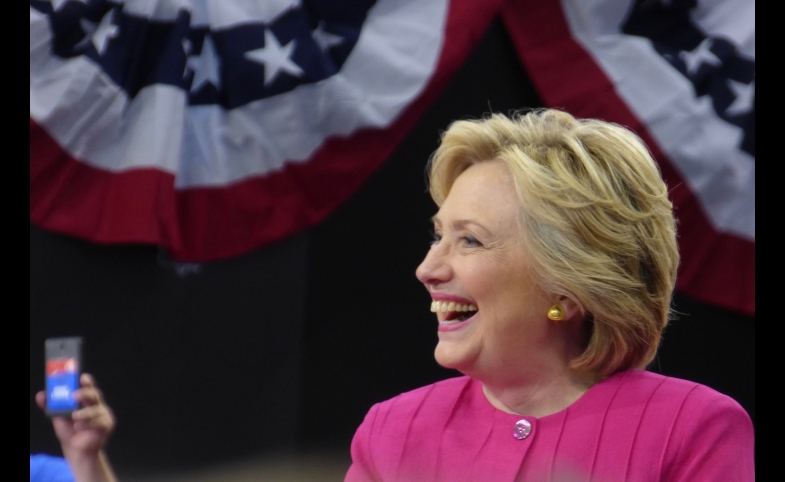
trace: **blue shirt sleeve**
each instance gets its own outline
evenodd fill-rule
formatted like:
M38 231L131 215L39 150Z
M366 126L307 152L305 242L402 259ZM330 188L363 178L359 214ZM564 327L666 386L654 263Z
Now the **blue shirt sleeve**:
M43 454L30 454L30 482L75 482L69 466L64 458Z

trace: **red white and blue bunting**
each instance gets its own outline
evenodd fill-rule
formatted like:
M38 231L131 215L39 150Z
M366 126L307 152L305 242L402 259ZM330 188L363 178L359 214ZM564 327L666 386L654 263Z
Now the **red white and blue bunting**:
M680 291L703 301L751 314L755 312L754 250L755 246L754 69L755 54L754 3L738 0L707 2L671 1L653 2L601 0L562 0L558 2L519 1L506 3L501 13L517 49L546 105L561 107L579 117L601 118L630 127L643 137L660 165L676 209L682 259L677 286Z
M677 287L685 293L714 304L754 314L754 3L741 0L644 2L603 0L534 1L390 0L348 2L279 0L262 2L186 0L109 1L105 0L32 0L30 20L31 221L45 228L101 243L148 243L160 245L181 260L210 260L239 254L294 233L320 220L348 197L388 156L462 62L496 14L501 14L520 56L546 105L563 108L579 117L598 117L631 127L645 139L661 166L676 207L683 260Z

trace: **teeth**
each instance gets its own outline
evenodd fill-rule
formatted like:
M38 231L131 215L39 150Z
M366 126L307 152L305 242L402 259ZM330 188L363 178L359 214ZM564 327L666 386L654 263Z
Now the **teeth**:
M433 300L431 304L430 311L433 312L456 312L477 311L478 309L476 305L472 304L464 304L453 302Z

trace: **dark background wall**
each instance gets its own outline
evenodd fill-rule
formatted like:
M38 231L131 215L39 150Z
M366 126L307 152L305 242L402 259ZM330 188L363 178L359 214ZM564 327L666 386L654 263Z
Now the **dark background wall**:
M427 294L413 274L429 246L429 218L436 210L426 191L424 166L440 135L452 120L542 105L500 23L496 20L457 75L384 166L356 194L320 224L293 237L233 259L197 265L177 264L153 246L99 246L30 227L30 403L31 452L58 452L51 426L32 401L33 393L43 387L43 342L46 337L77 334L85 337L85 367L95 375L120 421L109 452L120 473L141 473L181 467L196 467L262 453L299 453L326 449L347 451L352 434L371 404L415 387L458 374L441 368L433 360L436 332ZM737 399L754 419L754 319L692 301L677 294L674 307L682 314L666 330L661 350L651 369L706 384Z

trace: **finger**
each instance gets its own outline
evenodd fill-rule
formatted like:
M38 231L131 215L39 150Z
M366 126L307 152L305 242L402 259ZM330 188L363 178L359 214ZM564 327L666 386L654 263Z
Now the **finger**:
M76 430L83 430L88 429L102 432L105 434L109 434L113 432L114 426L111 419L107 416L102 416L100 417L75 421L74 426Z
M52 417L52 422L54 429L55 433L60 440L67 440L73 434L74 428L74 423L69 417L63 416L59 416L55 417Z
M112 431L114 427L114 418L112 413L105 406L95 406L82 409L73 413L72 417L74 421L74 426L76 430L91 429L97 429L108 433Z
M44 391L40 391L35 394L35 398L36 404L43 410L47 409L46 408L46 395Z
M80 380L82 387L95 387L96 385L93 376L88 373L83 373L80 378Z
M74 421L83 420L104 419L108 421L110 426L114 426L114 415L110 408L103 404L83 408L75 411L72 413L71 417Z
M107 410L105 406L101 405L92 405L72 412L72 418L74 421L79 420L87 420L99 417L107 414Z
M87 406L98 405L102 403L102 396L101 392L96 388L91 386L81 388L74 392L73 396L76 401L81 403L83 406Z

